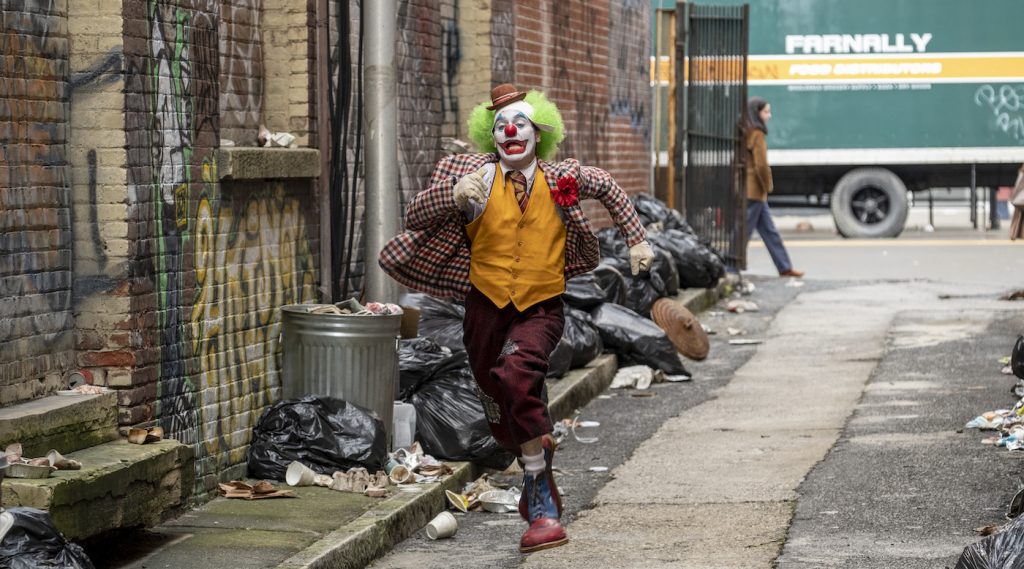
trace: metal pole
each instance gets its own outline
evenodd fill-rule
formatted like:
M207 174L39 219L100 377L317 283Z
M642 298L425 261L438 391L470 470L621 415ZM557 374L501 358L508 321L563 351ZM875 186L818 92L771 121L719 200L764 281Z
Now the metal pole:
M335 286L332 268L332 237L333 225L331 221L332 206L330 191L330 144L331 129L328 106L329 60L330 55L329 44L329 0L318 0L316 11L317 34L316 38L317 62L317 145L320 155L320 172L318 180L320 219L320 288L321 302L334 303Z
M398 284L385 275L377 263L379 253L387 241L399 232L399 194L397 136L397 96L395 43L397 22L397 0L376 0L364 4L365 32L365 94L364 117L366 128L366 221L365 225L366 245L366 276L363 296L366 301L396 302L399 294Z
M996 196L997 188L990 186L988 187L989 203L989 211L990 229L995 230L1000 229L1000 221L998 213L997 194Z
M929 221L928 225L934 230L933 196L932 188L928 188L928 203Z
M976 164L972 163L971 168L971 178L970 201L971 210L970 215L971 222L974 229L978 229L977 207L978 201L977 195L976 172Z

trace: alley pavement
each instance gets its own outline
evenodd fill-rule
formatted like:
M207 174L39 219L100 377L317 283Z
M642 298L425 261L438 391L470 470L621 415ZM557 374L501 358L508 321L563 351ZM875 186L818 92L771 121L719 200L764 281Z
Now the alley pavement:
M467 568L812 568L953 567L963 547L980 539L974 528L1004 522L1004 509L1017 488L1022 455L980 443L985 434L963 429L964 423L984 411L1013 406L1012 377L999 374L998 358L1007 355L1017 333L1024 332L1024 304L996 300L1005 287L885 281L851 282L755 278L752 299L761 309L735 315L719 305L698 315L712 333L709 359L686 364L695 377L691 382L655 384L647 392L605 389L616 366L611 355L551 385L552 402L560 415L598 423L567 436L556 455L557 476L565 497L568 546L522 556L516 546L525 525L516 514L457 513L459 531L450 539L431 541L421 529L445 505L443 489L457 489L482 472L467 465L456 465L456 475L447 483L377 501L314 488L300 489L301 499L254 502L219 500L123 543L119 554L93 554L98 567L371 567L376 569Z

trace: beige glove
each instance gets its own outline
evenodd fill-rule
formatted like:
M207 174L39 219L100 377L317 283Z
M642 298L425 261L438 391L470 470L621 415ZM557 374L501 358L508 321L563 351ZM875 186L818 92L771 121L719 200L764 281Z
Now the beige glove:
M473 201L482 205L486 200L487 196L487 186L484 179L484 174L486 171L486 166L481 168L460 178L454 187L453 197L459 208L465 208L469 201Z
M649 243L645 240L629 248L630 264L632 274L635 276L642 271L647 271L651 268L654 258L654 253Z

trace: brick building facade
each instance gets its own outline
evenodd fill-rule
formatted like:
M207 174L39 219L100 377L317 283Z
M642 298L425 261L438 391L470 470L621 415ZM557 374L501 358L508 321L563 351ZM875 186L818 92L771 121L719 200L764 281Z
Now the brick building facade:
M352 250L338 270L349 297L358 294L365 268L358 83L360 1L330 0L332 47L347 37L348 59L331 50L333 78L349 86L348 129L327 121L331 109L317 110L315 0L105 0L101 2L0 0L0 407L48 396L63 386L68 373L79 369L117 393L121 425L156 424L195 449L196 495L208 496L218 480L244 474L245 450L261 410L280 397L280 306L321 300L321 238ZM465 120L494 84L506 81L546 91L562 110L569 128L560 155L608 169L629 193L648 191L650 90L647 75L649 5L642 1L398 0L397 32L398 154L402 205L423 187L447 136L465 139ZM329 127L342 158L332 163L353 190L344 196L346 219L332 218L332 228L321 228L318 187L311 175L265 179L227 171L231 150L255 145L259 125L295 134L300 147L316 146L318 128Z

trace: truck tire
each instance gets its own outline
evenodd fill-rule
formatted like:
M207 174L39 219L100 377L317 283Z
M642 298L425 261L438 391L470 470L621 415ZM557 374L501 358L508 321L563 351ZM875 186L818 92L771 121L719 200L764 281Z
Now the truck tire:
M841 236L849 238L886 238L896 237L903 231L908 213L907 191L903 182L892 172L883 168L859 168L846 173L839 181L831 193L831 209L836 226Z

